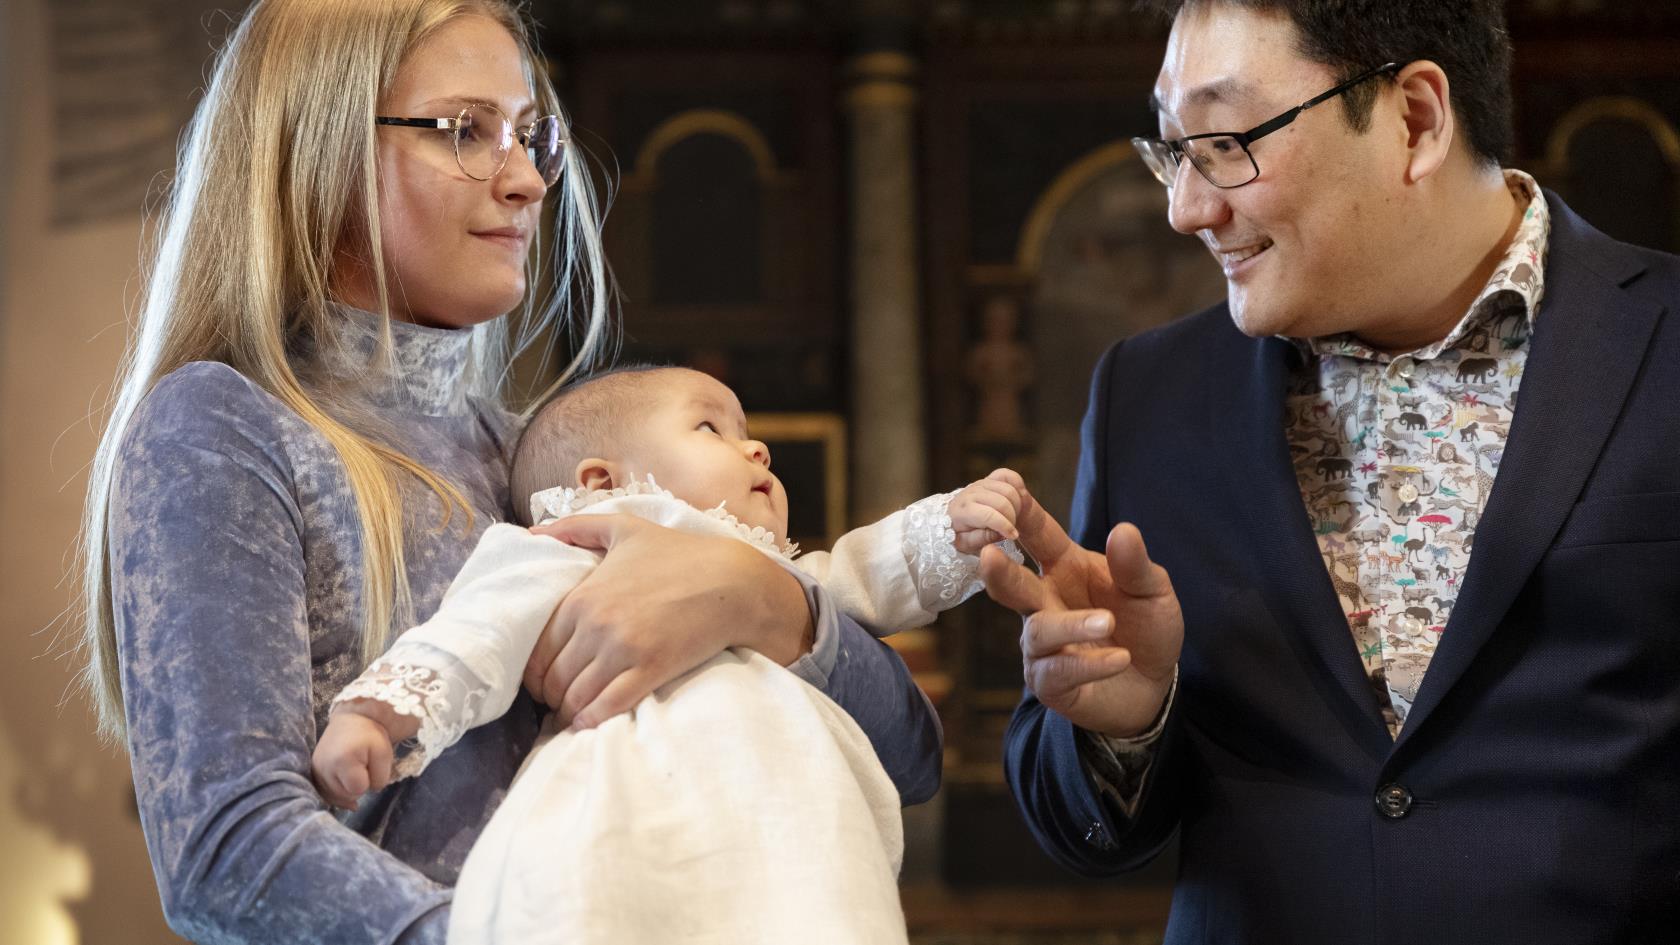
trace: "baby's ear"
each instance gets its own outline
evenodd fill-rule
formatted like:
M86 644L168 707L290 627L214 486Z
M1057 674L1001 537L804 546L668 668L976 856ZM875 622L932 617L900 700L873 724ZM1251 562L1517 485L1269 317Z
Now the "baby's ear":
M592 490L610 490L620 485L615 480L616 468L611 462L597 457L591 457L580 461L576 468L576 480L579 487Z

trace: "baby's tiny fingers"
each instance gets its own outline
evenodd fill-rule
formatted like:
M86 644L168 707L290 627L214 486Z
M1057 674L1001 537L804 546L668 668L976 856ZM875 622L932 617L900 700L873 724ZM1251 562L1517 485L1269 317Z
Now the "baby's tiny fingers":
M994 470L986 477L986 481L1004 483L1021 493L1026 493L1027 488L1023 478L1014 470L1007 468L999 468Z

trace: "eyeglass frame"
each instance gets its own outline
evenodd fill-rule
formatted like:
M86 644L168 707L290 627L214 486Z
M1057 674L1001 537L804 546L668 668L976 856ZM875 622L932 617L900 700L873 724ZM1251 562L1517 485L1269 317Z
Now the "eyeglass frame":
M1244 132L1215 132L1190 135L1174 139L1134 137L1131 142L1153 174L1163 185L1171 189L1179 167L1184 161L1184 145L1187 141L1224 137L1234 139L1242 149L1254 171L1254 175L1237 184L1220 184L1212 180L1193 158L1189 163L1210 185L1220 189L1234 189L1251 183L1260 176L1260 168L1250 149L1252 143L1291 124L1305 111L1342 94L1362 83L1386 72L1397 71L1408 65L1410 61L1392 61L1362 73L1341 83L1327 91L1311 98ZM1162 146L1172 157L1173 180L1166 179L1150 160L1150 150Z
M509 148L504 154L500 164L488 177L480 177L468 170L461 156L459 130L467 112L475 108L488 108L497 113L511 130L514 138L522 147L529 148L529 142L536 125L551 117L564 132L568 126L558 114L543 115L523 126L515 125L499 107L487 102L473 102L463 107L454 118L430 118L375 116L375 125L407 127L453 131L452 148L458 165L464 174L475 180L485 181L492 180L502 172L513 149ZM570 144L570 135L562 132L557 143L562 149ZM559 179L558 174L553 182L545 180L545 188L551 188Z

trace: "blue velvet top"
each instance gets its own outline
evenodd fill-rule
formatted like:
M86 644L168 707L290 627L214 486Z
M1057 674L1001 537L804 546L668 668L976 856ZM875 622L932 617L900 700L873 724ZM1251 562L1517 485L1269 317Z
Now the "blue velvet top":
M111 586L138 807L166 918L178 933L197 942L261 943L444 942L451 882L536 735L542 711L523 693L503 719L471 731L421 775L367 798L356 813L335 818L309 782L309 759L332 697L356 675L362 593L361 546L355 508L341 464L327 442L295 413L225 364L198 361L170 373L145 398L125 439L119 460L109 522ZM373 332L365 317L346 319L349 355L301 353L300 370L355 381L347 393L375 405L384 437L457 485L476 513L470 528L459 514L440 531L441 505L423 488L407 491L406 567L418 618L428 617L486 526L508 517L507 465L513 419L497 406L467 395L467 332L393 324L397 372L371 369L354 354L371 350ZM927 799L939 786L939 723L896 654L837 612L807 578L805 588L818 624L816 646L791 668L847 708L867 733L907 804Z

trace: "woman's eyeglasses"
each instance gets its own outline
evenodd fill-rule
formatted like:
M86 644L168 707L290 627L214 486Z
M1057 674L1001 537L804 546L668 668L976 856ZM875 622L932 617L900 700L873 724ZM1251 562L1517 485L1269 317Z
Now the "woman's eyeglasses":
M564 149L570 141L561 119L555 115L544 116L525 126L515 127L502 111L490 104L473 104L465 107L453 118L412 118L376 116L376 124L446 130L452 133L455 156L462 171L474 180L490 180L502 171L515 144L521 145L547 186L551 186L560 178L564 164Z

